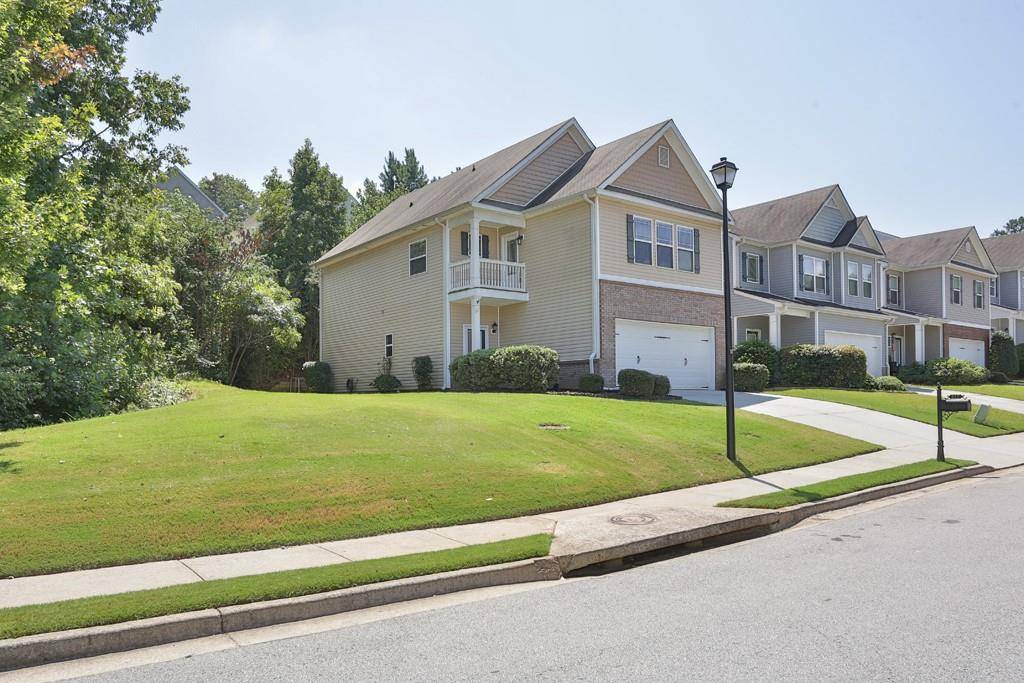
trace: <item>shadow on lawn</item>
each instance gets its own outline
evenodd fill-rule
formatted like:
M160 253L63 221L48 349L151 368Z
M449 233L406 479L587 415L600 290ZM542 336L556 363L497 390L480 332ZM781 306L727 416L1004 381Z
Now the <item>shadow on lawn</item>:
M760 478L752 473L740 460L737 460L735 464L738 469L743 473L745 477L780 491L785 490L785 488Z
M11 460L0 460L0 474L16 474L20 472L21 468L16 465L15 461Z

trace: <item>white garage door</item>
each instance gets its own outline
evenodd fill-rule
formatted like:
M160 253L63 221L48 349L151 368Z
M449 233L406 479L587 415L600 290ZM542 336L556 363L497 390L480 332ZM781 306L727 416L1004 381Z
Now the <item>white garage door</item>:
M882 366L882 337L878 336L825 330L824 339L826 345L851 345L863 350L867 358L867 373L873 376L883 375Z
M714 328L696 326L615 319L616 349L616 375L621 369L634 368L668 376L673 390L714 388Z
M979 365L985 368L985 346L983 341L979 340L971 340L951 337L949 340L949 353L951 357L969 361Z

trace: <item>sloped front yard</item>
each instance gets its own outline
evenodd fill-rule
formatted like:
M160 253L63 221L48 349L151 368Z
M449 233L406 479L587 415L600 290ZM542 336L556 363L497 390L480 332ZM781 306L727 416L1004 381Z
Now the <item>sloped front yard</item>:
M251 392L199 383L195 401L166 408L0 434L0 575L10 576L269 547L484 520L573 507L744 476L724 458L724 410L674 401L658 403L557 395L436 393L384 395L324 395ZM823 462L878 449L874 445L768 417L741 412L737 416L739 455L747 472L759 473Z

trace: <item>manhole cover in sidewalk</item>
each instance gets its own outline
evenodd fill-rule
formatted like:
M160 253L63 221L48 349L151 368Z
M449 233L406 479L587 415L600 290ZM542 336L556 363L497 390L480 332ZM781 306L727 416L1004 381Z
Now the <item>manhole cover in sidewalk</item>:
M619 525L646 525L658 521L656 517L650 514L644 513L629 513L611 517L611 523Z

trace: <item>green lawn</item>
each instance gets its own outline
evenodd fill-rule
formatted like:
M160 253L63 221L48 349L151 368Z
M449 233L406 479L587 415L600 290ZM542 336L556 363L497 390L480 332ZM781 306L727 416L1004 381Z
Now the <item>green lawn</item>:
M718 503L719 507L775 509L826 499L874 487L977 464L972 461L948 459L944 461L930 460L878 470L871 472L832 479L805 486L786 489L775 492Z
M979 385L948 387L944 387L944 390L969 392L1016 400L1024 401L1024 384L983 384Z
M770 393L846 404L886 413L934 425L936 424L936 397L911 393L811 388L794 388L790 389L770 389ZM976 404L971 413L955 413L944 422L944 427L952 430L979 437L991 437L1024 431L1024 414L994 409L990 410L985 423L980 424L973 421L978 409Z
M740 412L737 417L739 468L724 458L724 409L674 401L646 402L563 395L433 393L330 395L253 392L200 382L195 400L174 406L0 434L0 576L14 576L338 539L499 518L568 508L838 459L879 449L875 445L764 416ZM545 422L566 425L564 430L540 429Z
M538 557L548 554L551 537L547 533L510 540L445 550L228 579L215 580L140 591L4 609L0 609L0 639L11 638L40 633L108 624L198 610L306 595L391 580Z

